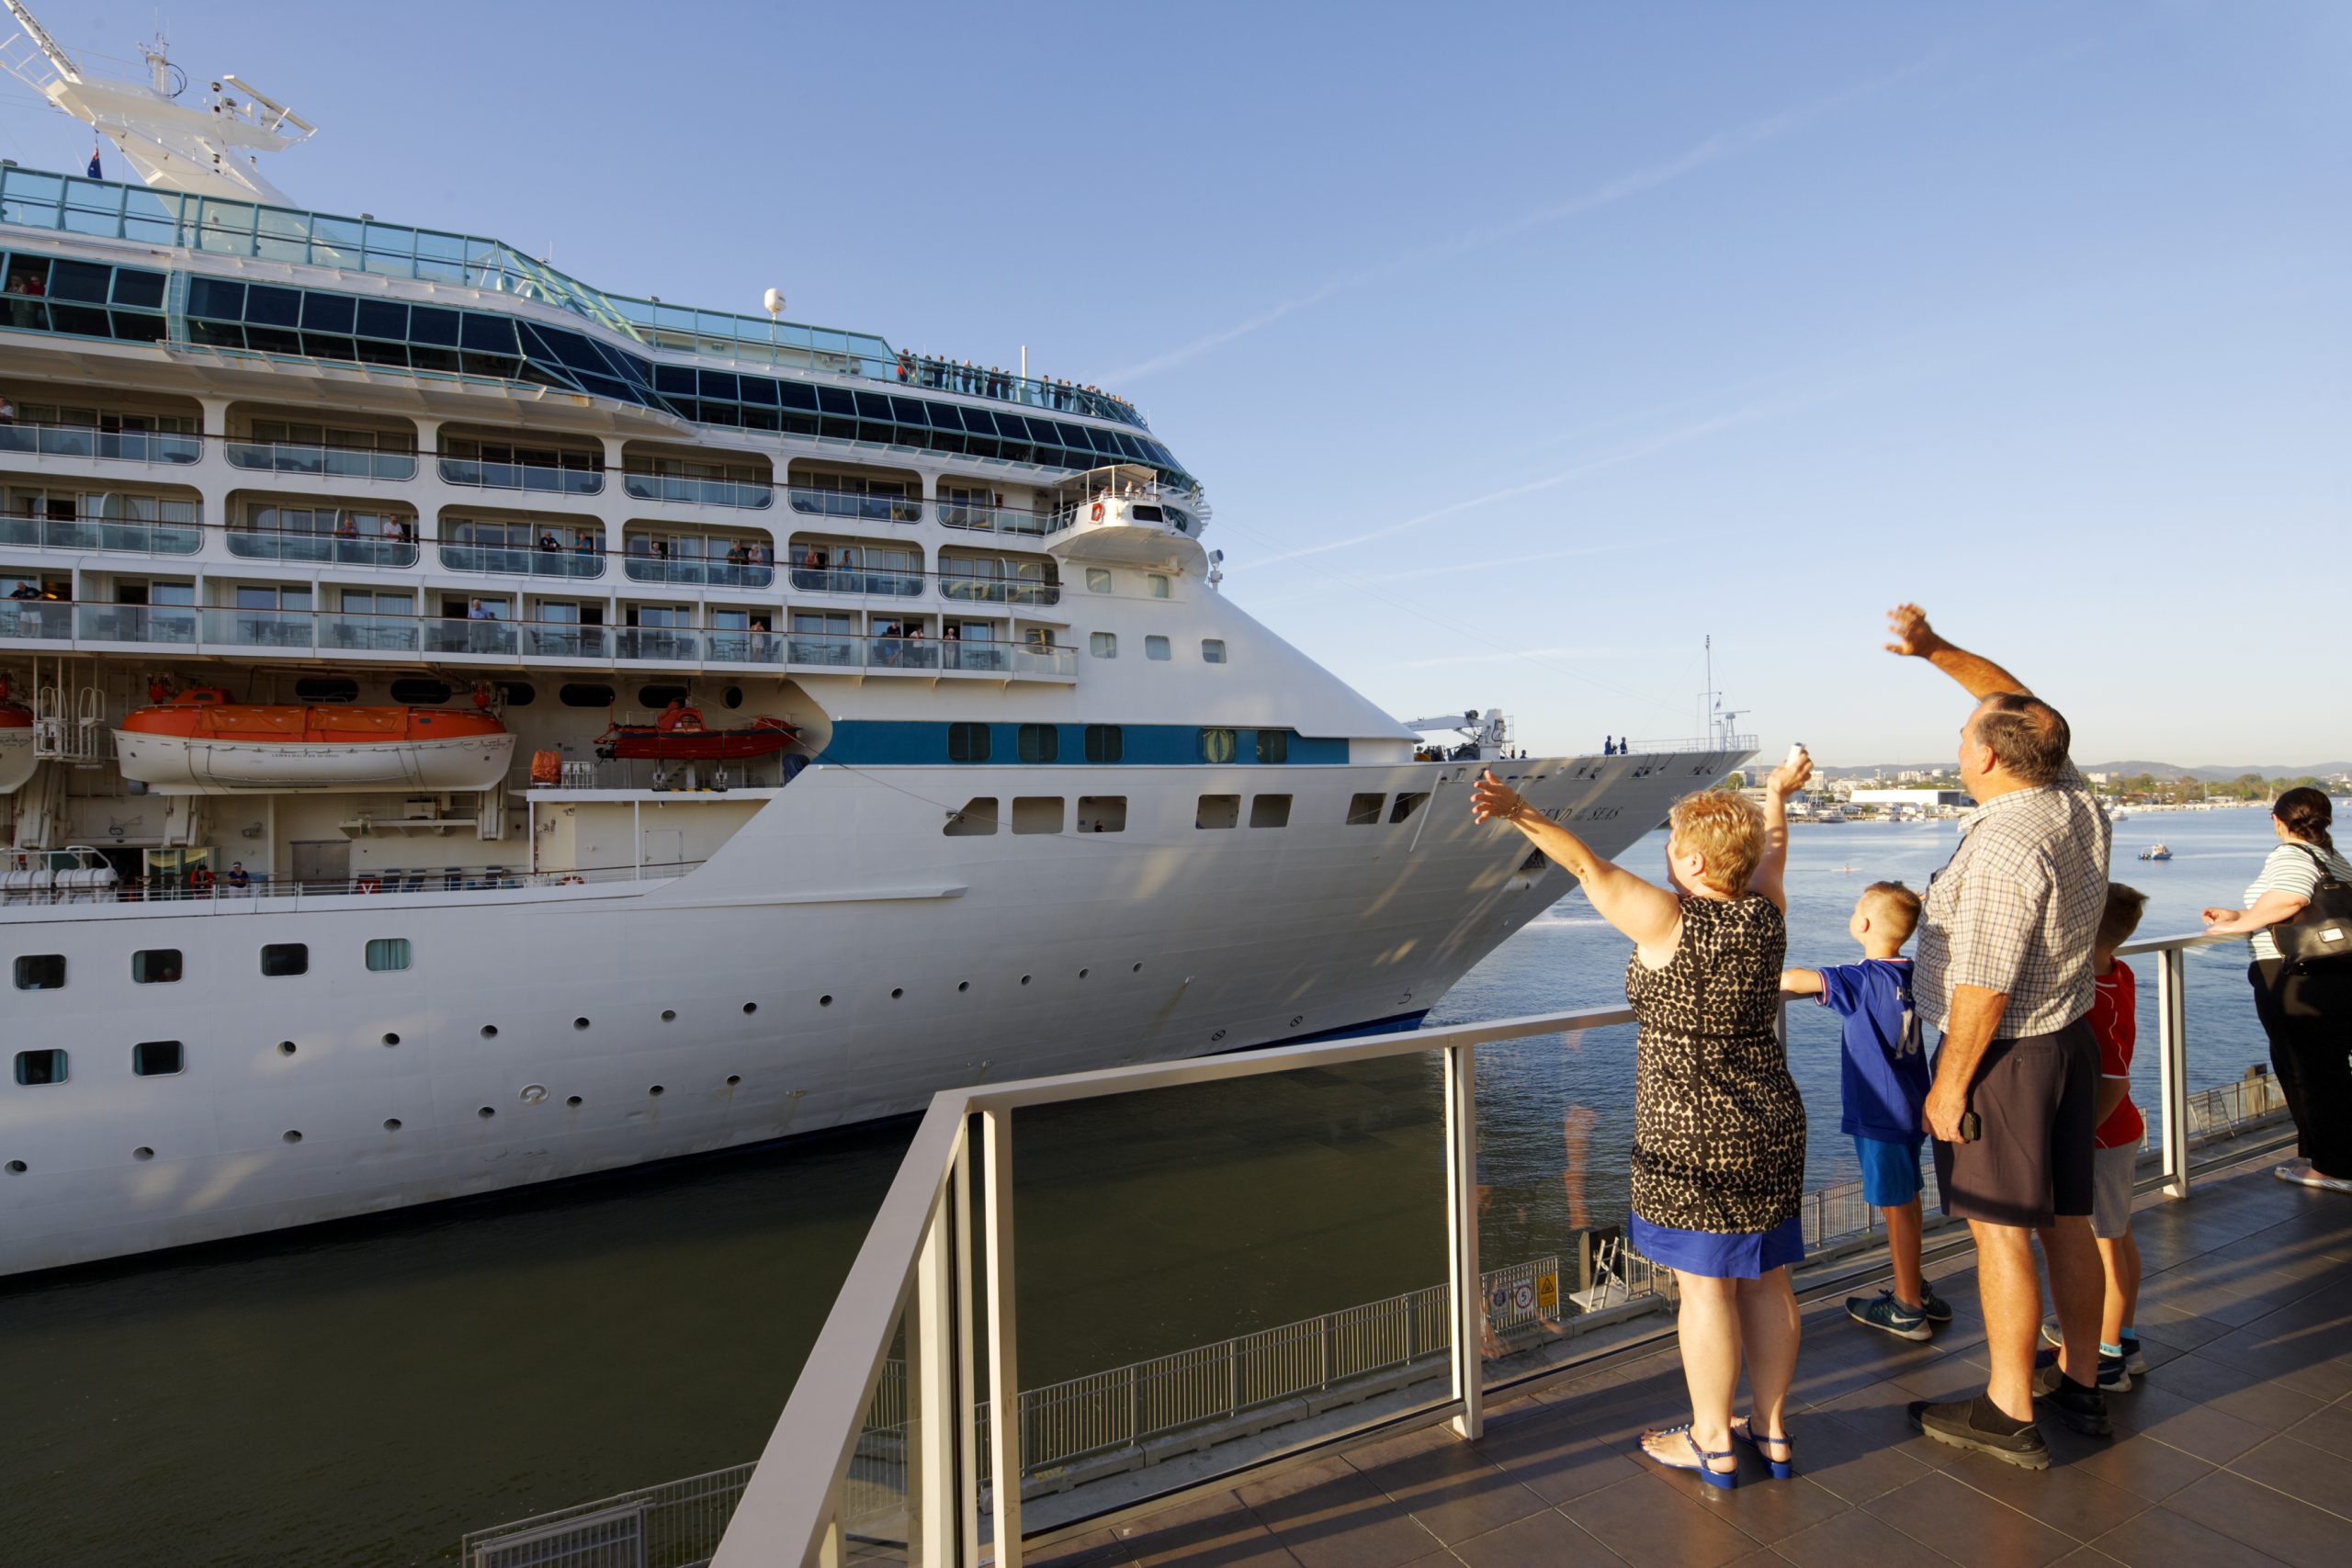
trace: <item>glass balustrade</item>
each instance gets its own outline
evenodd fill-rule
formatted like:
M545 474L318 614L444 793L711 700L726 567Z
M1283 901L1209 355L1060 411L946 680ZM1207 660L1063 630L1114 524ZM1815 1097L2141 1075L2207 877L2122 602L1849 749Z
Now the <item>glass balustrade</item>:
M194 521L127 519L94 513L31 517L21 515L0 516L0 544L83 551L101 551L155 556L184 556L198 553L202 544L202 526Z
M786 492L791 510L807 514L895 523L916 523L922 519L922 502L915 498L792 486Z
M422 640L418 618L387 615L320 613L315 616L317 645L322 651L390 653L415 653Z
M1059 603L1060 586L1054 582L981 576L956 570L951 565L940 573L940 592L944 598L963 602L1028 605L1050 605Z
M581 552L566 546L549 550L532 546L503 546L455 543L444 543L437 547L441 566L449 570L562 579L591 579L604 575L605 558L601 552Z
M77 606L77 636L84 640L147 644L194 645L198 636L198 609L194 606L83 604Z
M226 532L230 554L242 558L373 567L406 567L417 564L420 547L414 538L389 538L232 527Z
M771 486L741 481L629 471L623 476L624 493L634 499L748 509L767 509L774 505L774 491Z
M923 592L923 574L845 568L794 568L791 573L792 586L804 591L906 597L921 596Z
M1041 536L1053 530L1054 520L1050 515L1022 509L979 505L943 501L934 503L940 524L946 526L970 530Z
M602 469L444 457L436 459L440 477L449 484L573 496L598 494L604 490L605 475Z
M638 626L614 628L615 657L623 660L643 660L692 664L700 660L700 636L694 628Z
M632 581L672 584L766 588L775 581L774 568L766 564L748 564L697 558L666 558L632 555L625 558L625 574Z
M0 637L31 640L70 642L74 637L74 605L66 602L29 600L0 600Z
M193 464L200 459L202 436L171 432L108 431L91 426L17 423L0 425L0 452L155 463Z
M526 623L523 626L523 649L527 655L549 659L603 660L611 657L611 646L606 628L600 626L583 625L574 622Z
M423 651L436 653L512 657L517 653L519 645L518 628L513 623L492 619L425 618L421 624Z
M312 649L316 646L313 612L306 611L233 607L209 607L200 611L203 642L243 648L282 650Z
M232 441L225 445L230 465L243 469L311 476L403 480L416 477L419 457L413 453L297 444Z

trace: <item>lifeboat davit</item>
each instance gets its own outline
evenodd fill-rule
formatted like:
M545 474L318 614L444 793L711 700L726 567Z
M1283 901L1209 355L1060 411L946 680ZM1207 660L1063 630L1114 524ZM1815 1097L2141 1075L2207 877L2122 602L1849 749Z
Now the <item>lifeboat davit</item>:
M219 689L198 688L130 714L115 735L123 776L167 795L287 791L350 792L409 789L478 791L494 786L506 775L515 739L489 712L394 706L263 705L232 703Z
M32 713L24 705L6 700L6 682L0 680L0 795L13 794L28 782L37 764Z
M752 759L773 755L788 748L798 736L796 728L781 720L762 716L739 728L718 729L708 728L699 709L673 701L652 725L612 724L594 744L597 757L606 760L653 760L668 761L723 761Z

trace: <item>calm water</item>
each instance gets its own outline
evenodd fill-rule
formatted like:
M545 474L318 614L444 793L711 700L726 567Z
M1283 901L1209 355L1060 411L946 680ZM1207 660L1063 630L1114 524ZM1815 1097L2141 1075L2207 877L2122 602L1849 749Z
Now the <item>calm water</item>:
M786 1149L236 1244L0 1288L0 1561L50 1564L405 1563L448 1559L464 1529L746 1460L759 1451L904 1146L903 1124L801 1142ZM1442 1273L1439 1115L1431 1066L1413 1057L1341 1075L1310 1072L1023 1114L1018 1126L1023 1382L1044 1382L1433 1282ZM1621 1220L1632 1086L1630 1029L1483 1050L1479 1062L1485 1257L1492 1263L1573 1248L1577 1224ZM1619 1001L1625 947L1575 895L1516 936L1443 1000L1435 1022ZM2138 817L2118 828L2117 874L2153 895L2144 935L2189 931L2204 903L2233 904L2270 841L2266 813L2256 810ZM1856 955L1843 923L1862 884L1887 875L1922 886L1957 838L1948 823L1800 829L1792 859L1792 962L1841 962ZM2234 947L2191 958L2192 1081L2233 1079L2263 1052ZM1812 1179L1849 1175L1851 1156L1838 1136L1835 1020L1804 1005L1793 1010L1792 1066L1815 1115ZM2130 858L2161 837L2178 858L2145 864ZM1663 851L1653 838L1630 863L1654 872Z

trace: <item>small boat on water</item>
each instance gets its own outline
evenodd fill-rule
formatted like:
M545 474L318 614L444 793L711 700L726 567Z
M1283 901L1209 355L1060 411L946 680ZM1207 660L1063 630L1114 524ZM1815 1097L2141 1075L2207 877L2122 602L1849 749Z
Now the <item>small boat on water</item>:
M2173 858L2173 853L2167 846L2160 842L2142 851L2137 858L2143 861L2168 861Z
M122 776L163 794L227 794L246 791L356 792L399 788L478 792L493 786L505 776L515 740L492 712L413 707L243 704L232 702L221 689L198 686L164 702L131 711L115 735Z
M726 761L771 756L790 747L797 738L797 729L778 718L762 716L734 728L710 728L700 710L673 700L652 725L613 724L595 740L596 756L605 760L650 760L665 761Z

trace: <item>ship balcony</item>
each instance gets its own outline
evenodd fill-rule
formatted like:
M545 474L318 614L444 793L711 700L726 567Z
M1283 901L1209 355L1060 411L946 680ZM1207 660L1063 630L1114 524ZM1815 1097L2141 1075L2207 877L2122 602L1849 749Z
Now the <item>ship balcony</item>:
M790 575L793 587L805 592L844 593L867 596L920 597L925 592L923 573L863 569L850 564L838 567L814 568L801 567L793 569Z
M769 485L728 479L701 478L662 473L630 471L623 473L623 493L635 500L763 511L774 507L774 489Z
M0 426L0 453L69 457L146 464L193 465L201 460L203 437L196 434L156 431L110 430L92 425L17 423Z
M1059 604L1061 587L1049 560L965 556L944 552L939 562L939 592L942 598L956 602L1043 606Z
M436 461L441 479L454 485L571 496L600 494L605 488L605 473L600 468L498 460L473 457L442 456Z
M163 648L209 657L277 656L314 664L322 658L477 660L512 667L535 663L724 671L750 668L820 672L876 672L1074 682L1078 675L1075 649L1035 644L718 627L588 626L573 621L523 621L230 606L133 605L57 600L0 600L0 646L28 646L52 651Z
M355 534L311 533L288 530L232 529L226 532L229 553L239 558L368 567L412 567L419 560L419 547L413 537L363 537Z
M665 558L631 554L625 558L625 574L633 581L690 586L769 588L776 578L774 566L763 562L731 562L722 558Z
M1053 530L1055 523L1053 516L1023 508L980 505L943 500L935 503L938 520L944 527L1042 537Z
M416 478L420 460L415 453L335 446L254 441L231 441L223 444L228 463L239 469L304 476L402 481Z
M804 514L857 519L865 521L910 524L921 522L922 502L916 498L893 494L794 486L786 491L790 509Z
M195 518L193 502L179 502L192 514L186 518L134 518L101 512L52 512L40 515L0 514L0 545L75 551L101 551L150 556L189 556L201 550L204 529Z

